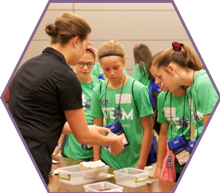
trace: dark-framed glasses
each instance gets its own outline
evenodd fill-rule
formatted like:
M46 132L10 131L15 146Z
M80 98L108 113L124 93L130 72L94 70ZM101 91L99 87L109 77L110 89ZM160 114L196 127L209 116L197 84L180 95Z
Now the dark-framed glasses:
M94 65L95 64L91 62L87 63L81 62L79 62L77 63L80 68L83 68L86 64L88 68L92 68Z

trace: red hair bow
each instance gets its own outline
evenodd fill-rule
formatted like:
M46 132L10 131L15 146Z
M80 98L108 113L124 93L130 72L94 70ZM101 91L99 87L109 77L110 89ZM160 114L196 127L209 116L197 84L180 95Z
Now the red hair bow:
M176 51L181 51L181 45L177 42L173 42L172 45L173 49Z
M90 50L94 53L97 54L98 52L99 51L90 45L86 45L86 49L89 50Z

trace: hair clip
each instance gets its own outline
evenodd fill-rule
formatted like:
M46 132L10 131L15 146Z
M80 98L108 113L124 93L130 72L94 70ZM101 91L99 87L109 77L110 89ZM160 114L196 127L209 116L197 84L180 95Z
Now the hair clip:
M135 43L135 47L137 47L137 43Z
M94 53L97 54L98 52L99 51L90 45L86 45L86 49L89 50L90 50Z

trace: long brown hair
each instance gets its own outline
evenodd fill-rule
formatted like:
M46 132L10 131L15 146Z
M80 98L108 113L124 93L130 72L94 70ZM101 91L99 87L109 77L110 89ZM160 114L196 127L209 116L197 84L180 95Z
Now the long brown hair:
M150 50L147 45L140 43L142 44L137 45L137 47L134 47L133 52L134 52L134 56L135 64L138 64L141 72L144 72L145 77L148 74L148 78L150 81L153 77L150 71L149 62L150 62L152 58L152 54ZM146 69L146 70L145 72L144 65ZM147 74L146 73L147 70Z
M198 71L199 70L204 69L202 64L198 57L187 45L183 43L179 43L179 44L181 47L181 51L178 51L172 48L170 48L163 50L153 62L153 65L157 66L157 68L163 67L167 67L171 62L173 62L177 64L183 68L187 67L194 70Z
M91 29L87 22L80 16L72 13L66 12L62 14L56 19L54 24L52 23L47 24L45 30L48 35L51 36L51 44L61 43L59 44L64 45L71 39L74 37L78 36L80 39L80 41L82 41L86 38L87 34L91 33Z

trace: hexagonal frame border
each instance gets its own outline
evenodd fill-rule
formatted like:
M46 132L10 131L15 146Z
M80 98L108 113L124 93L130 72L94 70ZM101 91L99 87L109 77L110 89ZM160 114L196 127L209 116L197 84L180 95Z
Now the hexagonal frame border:
M75 0L49 0L46 5L43 12L42 13L34 30L33 31L31 36L17 64L14 69L13 73L12 73L10 78L0 98L1 98L2 101L17 131L17 132L21 139L33 163L45 187L48 193L49 192L50 192L37 166L35 161L32 156L14 120L4 100L4 96L9 85L16 72L17 68L19 67L20 63L28 48L33 38L35 33L37 30L40 23L48 8L50 3L172 3L173 6L184 28L190 39L193 46L197 53L197 54L201 61L219 97L220 97L220 94L203 60L193 40L187 27L184 22L180 13L174 1L175 0L139 0L134 2L134 0L121 0L119 1L115 0L111 1L107 0L108 1L98 0L81 0L83 1ZM219 98L211 114L209 119L200 136L201 136L197 142L197 143L193 151L178 180L172 192L176 192L175 191L191 160L208 126L219 104L220 100L220 98Z

